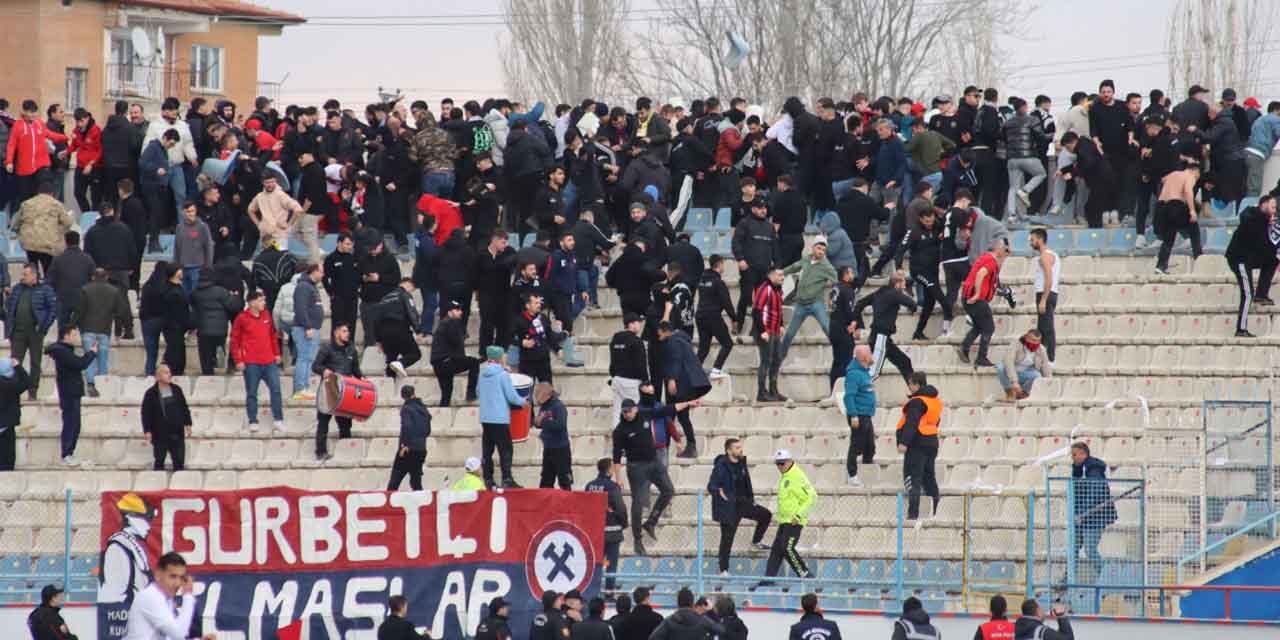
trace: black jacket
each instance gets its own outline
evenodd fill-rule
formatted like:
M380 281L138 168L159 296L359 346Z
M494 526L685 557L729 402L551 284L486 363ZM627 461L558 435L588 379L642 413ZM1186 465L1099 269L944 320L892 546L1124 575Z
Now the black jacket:
M322 376L326 368L340 375L346 375L363 378L360 368L358 354L353 339L349 339L346 345L339 345L334 342L326 342L321 345L312 366L312 372Z
M520 348L520 360L543 361L550 359L550 353L552 349L558 349L566 334L553 332L550 321L545 313L541 313L531 318L526 312L522 312L513 319L512 344ZM534 319L538 319L543 331L539 334L535 329ZM523 339L533 340L534 346L530 348L523 345Z
M1280 240L1280 233L1274 238L1272 234L1275 227L1256 207L1251 206L1241 212L1239 224L1233 233L1225 252L1225 258L1230 264L1242 263L1251 268L1262 268L1276 263L1276 240Z
M401 424L398 444L416 452L425 452L427 448L427 439L431 434L431 414L420 398L411 398L402 405L400 412L400 418Z
M630 242L643 241L645 246L644 256L646 261L655 266L665 264L667 260L668 244L666 236L656 220L654 220L652 215L647 215L644 219L634 225L630 234Z
M1031 617L1019 617L1015 624L1015 640L1074 640L1074 634L1067 616L1056 617L1058 629L1054 630L1049 628L1041 621ZM1043 627L1043 631L1039 630Z
M879 335L894 336L896 332L896 323L900 307L908 307L913 313L917 307L915 299L904 292L895 288L891 284L887 284L857 302L854 308L854 317L862 324L861 319L865 308L870 305L873 312L871 327L872 332Z
M584 219L579 219L573 225L571 231L575 241L575 252L579 269L585 269L596 255L607 255L614 246L614 242L608 237L594 224Z
M913 276L920 276L931 282L937 282L941 256L941 248L943 241L942 224L935 216L935 224L927 227L921 222L917 222L914 229L909 229L895 257L900 260L904 255L910 254L910 269Z
M1016 115L1005 122L1002 127L1002 133L1005 140L1007 158L1012 159L1039 158L1041 149L1049 139L1044 131L1040 118L1029 113L1025 115Z
M108 118L101 135L102 155L102 167L110 169L128 169L136 159L131 159L130 152L133 131L127 116L119 115L113 115Z
M21 421L21 404L22 394L30 388L30 378L22 365L14 366L14 374L9 377L0 377L0 431L17 426Z
M615 377L634 379L644 381L648 380L648 364L646 347L643 338L625 329L614 334L610 342L610 352L609 375Z
M614 640L612 628L607 622L600 618L588 618L572 626L570 636L572 640Z
M827 620L819 613L805 613L798 622L791 626L788 640L815 640L819 638L826 640L842 640L838 625L834 622Z
M773 265L776 257L777 247L777 236L774 230L772 222L767 218L761 219L752 215L741 220L735 229L731 244L733 257L737 260L745 260L750 268L759 269L767 269Z
M189 301L181 285L166 283L162 300L162 314L164 321L164 330L168 331L175 330L185 331L193 327Z
M506 303L503 299L511 290L512 277L516 262L516 251L508 246L504 251L494 256L487 247L480 250L475 261L475 284L477 293L482 300L489 300L501 304Z
M77 636L69 633L63 633L62 629L66 626L60 612L60 608L42 604L33 610L28 619L28 625L33 635L33 640L76 640Z
M431 638L427 635L419 634L416 630L415 626L408 620L392 615L384 619L377 631L377 640L422 640Z
M1140 159L1141 176L1149 183L1158 186L1163 177L1177 168L1178 156L1176 148L1177 141L1175 136L1166 129L1162 129L1159 135L1153 138L1143 138L1140 150L1150 150L1150 154Z
M850 283L838 282L831 292L830 332L845 332L850 322L857 320L861 327L862 321L855 311L856 307L856 298L858 291Z
M96 353L91 351L81 355L76 355L73 346L59 341L52 344L45 348L45 352L55 363L58 395L64 398L83 397L85 390L83 372L96 357Z
M170 386L177 411L172 414L166 414L163 408L158 383L152 385L144 394L140 414L144 433L180 435L185 426L193 424L191 413L183 391L178 385L174 384Z
M636 604L627 619L621 626L617 640L648 640L654 631L663 621L661 614L655 612L649 604Z
M496 615L492 615L479 624L476 631L475 640L511 640L513 637L508 622L507 618Z
M904 409L905 415L905 423L902 428L897 430L897 443L911 447L917 446L936 449L938 445L938 435L929 436L921 435L918 430L919 422L927 411L926 405L918 399L914 398L908 401ZM918 391L916 395L936 398L938 394L937 390L931 385L926 385Z
M455 320L446 315L436 326L430 351L429 362L433 365L452 359L460 361L466 357L465 348L465 324L461 319Z
M326 256L323 267L324 272L322 283L325 290L331 298L340 297L351 301L359 294L361 282L361 275L356 254L333 251Z
M78 247L68 247L64 252L53 259L46 274L46 283L54 289L60 306L74 308L78 301L81 289L89 282L96 267L94 260Z
M704 258L700 250L689 241L679 241L668 248L668 261L680 264L682 268L682 278L685 282L697 283L701 280L704 269Z
M476 261L475 253L462 236L450 236L436 253L434 275L440 286L466 287L469 291L474 281L475 273L474 269Z
M244 307L243 299L230 293L224 288L211 280L202 279L192 294L190 303L197 333L202 336L227 336L231 322Z
M778 235L803 235L808 215L803 195L795 189L785 191L777 190L770 195L769 202L769 216L773 222L778 224Z
M840 218L841 224L855 245L864 244L868 241L871 220L877 220L883 223L890 221L890 211L878 203L867 194L857 190L850 190L848 197L837 204L837 212Z
M1131 148L1128 144L1129 135L1134 133L1133 120L1124 101L1115 98L1110 106L1106 105L1100 100L1093 103L1088 112L1091 137L1101 140L1103 151L1109 156L1113 154L1129 155Z
M681 608L674 612L662 622L649 638L653 640L703 640L708 637L717 636L724 632L724 627L704 616L698 614L691 609Z
M254 285L263 291L266 296L268 309L274 310L275 301L280 288L292 279L296 272L297 261L291 252L278 249L273 246L262 251L255 258L252 265Z
M140 253L145 244L148 225L148 214L141 196L135 190L135 193L117 203L117 219L128 227L134 238L135 251ZM138 259L135 254L134 261ZM92 227L89 233L93 233Z
M566 636L565 632L569 629L570 623L559 610L554 609L537 613L533 618L527 640L563 640Z
M707 486L707 490L712 499L713 518L716 522L727 524L737 523L740 516L739 507L749 507L754 504L754 492L749 470L745 458L732 463L726 454L720 454L715 458L712 471Z
M113 217L109 219L101 218L86 232L84 243L85 251L97 266L112 271L133 270L136 265L138 254L132 230L118 219Z
M400 266L395 257L385 250L376 255L368 254L361 258L358 263L362 279L365 274L379 273L378 281L362 281L360 298L365 303L376 303L380 301L390 292L398 287L401 276Z
M517 130L509 133L507 140L507 145L503 153L505 173L510 177L518 178L544 174L550 167L554 160L552 153L543 136L534 134L528 131L521 132Z
M929 615L922 609L914 609L894 622L894 631L891 640L908 640L908 624L915 634L937 638L941 637L940 633L931 624Z
M685 331L677 329L669 338L662 342L662 361L665 365L663 375L666 380L676 380L677 397L700 397L710 390L711 384L693 348L690 336Z
M420 323L420 317L410 294L402 287L396 286L379 301L373 311L375 315L375 326L381 326L391 324L402 325L412 330L416 330Z
M695 315L695 319L712 319L720 317L722 311L729 317L731 322L737 322L736 311L729 290L720 273L711 269L706 269L703 273L697 288L697 299Z
M605 542L622 542L624 533L628 525L628 515L626 506L623 500L621 487L616 483L608 473L603 473L585 485L584 490L588 492L602 492L607 494L607 507L605 529Z
M606 272L606 283L618 293L622 310L625 312L644 313L648 307L650 286L664 278L660 271L651 267L638 247L634 245L628 245L619 257Z

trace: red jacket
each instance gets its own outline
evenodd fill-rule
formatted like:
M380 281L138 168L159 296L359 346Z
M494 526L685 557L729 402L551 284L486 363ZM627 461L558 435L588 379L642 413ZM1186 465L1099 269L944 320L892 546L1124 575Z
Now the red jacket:
M715 151L715 160L717 168L732 167L734 163L734 156L744 143L744 139L739 130L735 127L730 127L720 134Z
M775 287L767 280L754 291L752 305L760 332L764 332L774 335L779 334L782 328L783 312L783 297L780 287Z
M91 125L87 132L81 132L78 128L74 131L71 142L67 149L68 153L76 153L76 166L82 169L87 166L98 164L102 156L101 128L95 123Z
M21 176L31 176L39 170L51 166L47 142L64 143L68 141L67 136L47 129L44 123L37 119L29 122L24 119L17 119L11 130L5 157L5 165L14 164L14 174Z
M230 338L230 353L236 362L259 365L273 364L280 355L280 345L270 312L264 309L260 315L256 317L247 309L234 318Z
M456 203L427 194L423 194L415 205L419 211L435 218L437 225L434 234L437 246L442 246L455 228L463 228L463 220L460 209Z

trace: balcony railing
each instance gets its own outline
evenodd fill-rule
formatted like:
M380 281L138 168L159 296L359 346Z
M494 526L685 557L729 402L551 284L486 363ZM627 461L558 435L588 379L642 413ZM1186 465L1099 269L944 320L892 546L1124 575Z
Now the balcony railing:
M172 66L112 63L107 65L105 88L106 97L120 99L134 98L160 100L169 95L178 95L180 89L189 89L190 69L179 69Z

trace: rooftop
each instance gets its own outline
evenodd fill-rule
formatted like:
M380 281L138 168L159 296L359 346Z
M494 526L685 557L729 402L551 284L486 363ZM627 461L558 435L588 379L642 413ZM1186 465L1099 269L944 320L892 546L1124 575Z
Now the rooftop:
M295 24L305 22L305 18L295 14L279 11L241 0L121 0L122 5L190 12L205 15L254 21L279 22Z

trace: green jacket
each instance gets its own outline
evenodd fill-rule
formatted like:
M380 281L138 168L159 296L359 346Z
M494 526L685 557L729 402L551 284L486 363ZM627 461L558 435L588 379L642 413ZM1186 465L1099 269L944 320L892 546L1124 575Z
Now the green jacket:
M452 485L451 489L455 491L482 491L487 489L482 478L471 473L464 473L464 475Z
M803 526L807 524L809 514L816 501L817 494L813 486L805 474L794 462L790 469L780 476L778 495L777 522L781 524L796 523Z
M922 175L930 175L940 171L940 160L944 152L955 150L955 144L950 139L935 131L926 131L920 134L916 134L904 143L904 147L919 168Z
M796 304L808 304L825 299L825 293L827 289L835 285L837 281L836 271L829 261L825 259L816 263L811 262L813 256L807 256L783 269L785 275L800 273L799 279L796 286L795 299Z

